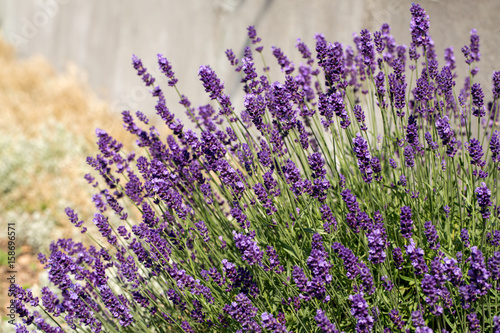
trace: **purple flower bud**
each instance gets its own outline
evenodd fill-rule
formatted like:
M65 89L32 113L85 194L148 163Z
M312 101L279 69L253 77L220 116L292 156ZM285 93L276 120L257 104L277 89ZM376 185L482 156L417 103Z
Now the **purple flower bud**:
M485 116L486 112L484 108L484 94L482 91L481 85L478 83L474 83L471 87L472 103L474 107L472 112L474 116L478 117L482 117Z
M393 289L394 285L390 279L385 275L381 277L382 283L385 291L391 291Z
M410 207L408 206L403 206L402 208L401 206L400 222L402 238L403 237L408 239L412 237L413 222L411 218L412 218L412 212Z
M356 332L370 332L372 329L374 324L374 320L372 316L370 316L368 311L369 309L368 305L366 301L363 297L364 296L363 292L358 294L348 296L351 303L351 314L355 317L357 321L356 328Z
M381 263L385 261L386 255L385 249L387 248L387 238L386 231L384 227L383 223L376 223L372 229L368 231L366 235L368 243L369 251L369 255L368 259L375 264Z
M210 239L208 235L209 233L208 229L205 224L204 221L200 221L197 223L195 223L195 225L199 232L205 242L208 242Z
M329 206L325 204L319 208L322 215L322 219L325 221L323 225L323 227L326 233L329 234L331 233L331 228L329 227L333 225L334 230L337 230L337 221L335 217L333 215L331 210Z
M354 151L358 160L357 163L363 177L363 180L367 183L372 183L372 176L373 170L370 162L371 158L370 151L369 153L367 141L362 137L360 133L357 133L356 138L353 139Z
M414 156L415 153L413 148L409 145L404 148L404 152L403 152L405 159L405 166L410 168L414 167L415 163Z
M496 129L495 131L492 135L489 146L492 153L492 161L495 162L500 162L500 133Z
M481 331L481 324L478 318L477 319L477 314L474 312L471 313L467 315L467 320L469 324L469 332L472 333L480 333Z
M442 141L442 145L447 145L452 137L453 133L450 125L448 116L445 116L442 118L438 117L436 117L436 127L438 134Z
M339 332L336 328L335 324L330 322L330 321L326 315L327 314L320 309L317 309L316 316L314 317L315 321L316 319L317 327L321 329L323 333L339 333Z
M408 255L415 270L415 274L418 275L422 275L428 271L428 267L425 262L424 257L424 250L420 248L417 248L415 243L413 239L411 237L410 239L410 244L406 246L405 245L407 255Z
M264 311L261 315L262 323L262 328L263 328L270 331L270 332L279 333L287 333L290 332L286 330L286 326L284 324L277 322L279 321L275 318L274 318L272 314L265 312Z
M462 229L461 231L460 238L465 248L469 248L470 246L469 236L468 231L467 229Z
M239 249L243 260L248 262L249 265L260 264L262 260L264 254L253 240L255 236L255 232L251 233L247 236L243 234L240 234L233 230L233 237L235 242L235 246Z
M397 247L395 248L394 248L392 252L394 264L397 269L400 270L403 268L404 259L403 257L401 248Z
M410 10L412 17L410 25L410 29L412 37L412 43L417 46L428 45L430 37L428 36L428 32L430 25L429 21L429 17L426 13L424 9L418 4L413 3Z
M281 49L274 46L270 47L272 48L273 54L276 58L277 59L282 71L284 71L287 75L291 74L294 70L294 65L288 58L281 50Z
M482 182L480 187L476 188L476 190L475 191L479 207L481 208L481 212L482 216L484 219L488 219L490 216L490 212L487 207L491 206L492 204L491 199L490 201L491 196L491 192L488 188L484 182Z
M440 248L440 244L438 241L439 238L435 227L430 220L424 223L424 233L427 239L428 244L430 249L437 250Z
M172 70L172 67L168 60L161 54L157 54L158 62L161 72L165 74L169 79L168 84L169 86L173 86L177 83L178 79L174 77L176 76Z
M492 88L493 96L494 99L499 99L500 97L500 71L495 71L493 74L492 78L493 82Z

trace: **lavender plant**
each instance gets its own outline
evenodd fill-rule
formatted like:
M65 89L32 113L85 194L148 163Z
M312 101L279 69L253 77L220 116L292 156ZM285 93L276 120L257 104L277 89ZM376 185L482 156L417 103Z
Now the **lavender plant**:
M246 98L241 112L233 105L221 80L209 66L200 66L200 80L213 103L195 108L181 92L171 64L162 54L157 61L197 130L186 129L167 107L164 94L139 58L133 57L133 67L157 100L156 111L173 133L164 142L143 113L123 112L124 127L136 137L143 154L123 152L122 145L101 129L96 131L100 153L86 161L96 170L85 178L100 191L94 196L97 212L93 220L103 237L89 247L67 238L52 242L50 256L38 256L46 266L52 286L43 288L41 300L29 291L14 287L16 311L24 323L17 326L17 332L28 332L31 326L46 332L80 331L85 332L211 332L499 332L500 227L497 180L500 146L497 128L500 92L500 71L493 74L493 101L484 101L486 89L474 81L480 56L478 32L472 31L469 45L462 49L470 73L460 90L456 89L455 58L452 47L447 49L441 68L429 30L429 18L420 4L411 5L411 46L397 45L387 24L372 34L366 29L354 37L354 47L326 41L323 35L316 35L315 56L301 40L296 43L305 63L294 65L278 47L272 52L285 76L281 83L271 79L255 27L247 28L251 43L240 60L230 49L225 55L240 75ZM85 233L85 225L72 209L66 209L71 222ZM108 219L115 214L122 222L117 228ZM264 71L259 74L256 58L261 58Z

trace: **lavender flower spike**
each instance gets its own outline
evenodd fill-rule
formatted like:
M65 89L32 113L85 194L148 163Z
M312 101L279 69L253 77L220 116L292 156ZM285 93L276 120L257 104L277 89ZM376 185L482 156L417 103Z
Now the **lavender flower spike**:
M351 314L357 319L356 330L357 333L366 332L371 332L374 324L374 320L372 316L369 315L369 311L368 305L366 301L363 297L365 295L362 293L358 293L360 294L350 295L349 298L352 304L351 309Z
M477 197L478 205L480 206L481 210L482 217L487 220L490 216L490 212L487 207L488 207L492 205L491 199L490 201L491 196L491 192L488 188L484 182L482 182L480 187L476 188L475 192Z
M368 147L367 141L362 137L360 133L357 133L356 138L353 139L354 151L358 160L357 162L359 169L362 173L363 179L366 183L372 183L372 176L373 172L372 167L370 162L371 160L371 156Z
M430 37L428 37L428 31L430 27L429 18L424 9L418 4L413 3L410 10L412 17L410 25L410 29L412 37L412 43L416 46L428 45Z
M317 327L321 329L323 333L339 333L339 332L336 328L335 324L330 322L330 321L326 315L325 312L320 309L317 309L317 313L315 317L314 316L315 321L316 319Z

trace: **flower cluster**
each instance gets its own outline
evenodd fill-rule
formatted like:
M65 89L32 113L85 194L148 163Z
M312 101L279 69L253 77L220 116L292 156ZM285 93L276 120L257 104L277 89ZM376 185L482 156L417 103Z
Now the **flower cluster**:
M456 59L450 47L441 63L429 31L429 18L420 4L411 5L411 46L398 45L386 23L373 33L365 29L354 35L353 46L328 42L323 34L316 35L314 50L299 39L296 46L305 63L297 64L278 47L270 49L282 72L276 82L267 67L259 74L257 62L266 57L255 27L248 27L249 42L239 59L231 49L226 51L227 59L241 78L244 94L242 107L234 107L223 83L210 66L200 66L199 77L211 103L194 107L181 92L170 61L158 54L158 66L168 79L168 88L179 91L179 103L193 124L182 124L166 106L165 94L139 58L131 58L134 68L157 102L154 109L171 132L164 140L143 112L123 111L124 128L137 139L137 153L129 153L104 130L96 130L99 153L86 160L95 171L84 178L100 191L91 198L96 208L92 226L80 220L73 209L65 209L71 223L95 242L91 245L64 239L52 242L49 257L39 254L52 286L42 288L40 297L16 285L12 289L14 310L22 322L16 327L19 333L34 328L47 332L77 331L110 332L148 331L153 327L159 332L423 332L500 331L497 309L500 278L500 209L496 198L500 153L500 133L495 129L500 99L500 72L493 73L493 101L488 101L482 85L474 81L477 70L472 67L461 91L456 91ZM464 48L466 65L480 62L479 37L473 30L470 45ZM480 117L476 131L471 115Z

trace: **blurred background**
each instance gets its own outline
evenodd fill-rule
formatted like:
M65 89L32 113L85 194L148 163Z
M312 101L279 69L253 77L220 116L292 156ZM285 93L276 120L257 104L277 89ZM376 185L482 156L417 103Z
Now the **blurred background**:
M21 58L41 54L60 71L70 62L85 70L89 85L116 111L138 109L152 113L154 103L131 66L131 55L136 54L153 73L158 73L155 54L162 53L171 61L179 81L179 89L187 95L195 106L206 102L207 98L197 76L199 65L210 64L225 82L229 95L240 99L237 76L227 62L224 51L230 47L239 56L247 42L246 26L254 25L265 46L267 64L275 65L269 46L276 45L298 63L301 59L295 48L296 39L300 38L314 49L314 33L323 33L328 40L352 44L352 34L366 28L373 32L386 22L391 25L393 34L399 44L410 44L409 24L411 0L197 0L177 1L173 0L119 1L79 0L0 0L0 26L6 39L16 47ZM500 0L465 1L424 0L420 2L431 18L430 32L441 60L445 47L454 46L458 67L465 69L460 48L469 43L470 30L476 28L481 38L481 68L478 82L490 84L492 71L500 59L500 27L498 20ZM181 120L185 114L178 108ZM170 104L171 109L178 99L174 99ZM157 81L163 76L158 74Z
M133 140L122 129L120 112L141 110L150 116L154 115L154 101L131 65L131 54L137 55L165 88L166 81L157 69L156 56L160 52L170 60L179 82L179 90L196 106L207 103L208 98L197 76L199 65L210 65L226 85L226 93L230 94L237 111L242 108L243 96L239 86L239 76L228 63L224 52L231 47L239 58L248 42L246 27L254 25L263 42L266 62L272 69L271 76L274 81L283 78L271 52L271 46L280 47L297 65L301 60L295 46L298 37L314 49L314 34L323 33L328 41L353 45L353 34L366 28L373 32L388 22L397 43L409 45L411 39L409 29L411 0L146 0L142 1L54 0L0 0L0 230L4 230L7 222L16 222L18 258L18 284L36 289L39 284L40 265L36 264L36 252L47 252L51 240L61 236L80 237L64 216L64 207L71 206L89 224L94 212L91 197L97 190L85 183L83 175L92 170L85 163L86 156L97 154L94 131L96 127L103 128L132 148ZM453 45L458 69L457 89L461 88L467 69L460 48L469 44L470 30L476 28L481 39L481 62L476 81L483 85L487 101L491 95L491 74L500 68L500 49L499 0L456 1L426 0L419 2L430 16L431 32L439 59L443 59L444 49ZM165 89L169 108L182 120L187 119L173 89ZM0 277L7 271L6 234L0 235ZM0 304L5 304L7 285L2 278ZM256 59L256 68L262 68L262 64Z

